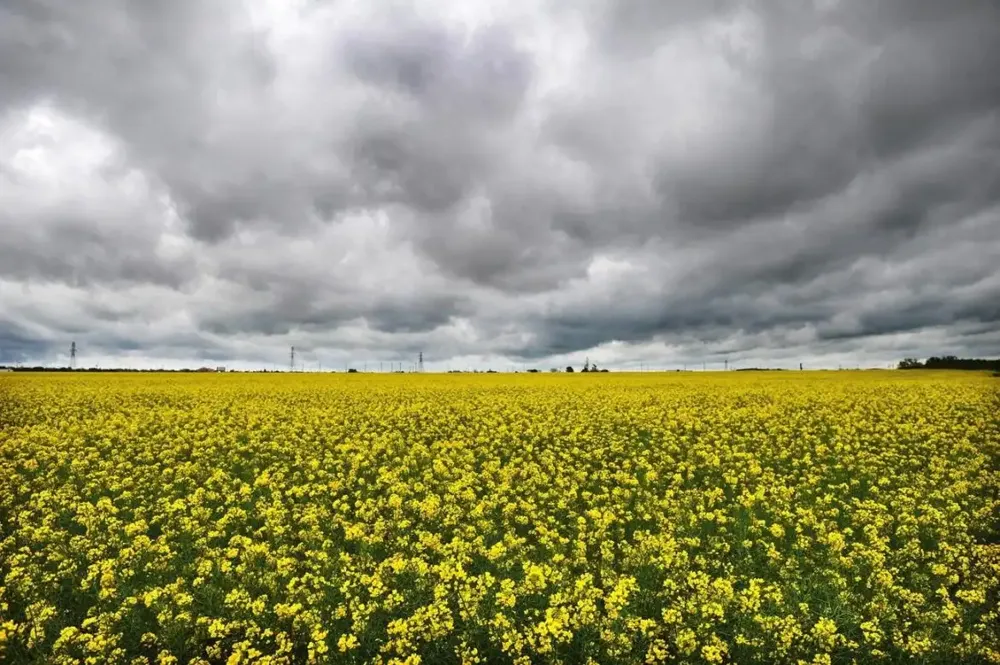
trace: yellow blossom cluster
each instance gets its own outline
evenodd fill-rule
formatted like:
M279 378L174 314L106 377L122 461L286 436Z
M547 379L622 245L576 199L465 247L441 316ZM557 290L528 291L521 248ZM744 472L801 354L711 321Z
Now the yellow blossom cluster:
M995 379L973 373L883 372L543 375L191 375L11 374L0 378L0 662L157 664L338 663L385 665L512 663L783 663L1000 662L1000 402Z

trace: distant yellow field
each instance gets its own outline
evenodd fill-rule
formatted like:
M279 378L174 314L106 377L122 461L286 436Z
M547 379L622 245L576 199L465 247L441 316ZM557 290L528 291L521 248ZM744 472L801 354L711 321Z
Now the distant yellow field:
M665 663L1000 662L1000 383L986 374L884 372L548 375L0 375L0 661L70 663Z

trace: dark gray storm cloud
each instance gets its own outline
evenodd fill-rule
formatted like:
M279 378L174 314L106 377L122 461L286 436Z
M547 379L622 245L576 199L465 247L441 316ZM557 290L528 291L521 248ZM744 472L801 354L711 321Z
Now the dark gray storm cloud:
M1000 353L1000 43L1000 4L986 0L661 1L560 3L430 2L125 1L0 0L0 361L61 361L71 339L100 362L282 364L294 344L307 364L409 360L419 349L439 367L569 362L586 355L605 364L674 363L729 357L756 362L889 362L905 355Z

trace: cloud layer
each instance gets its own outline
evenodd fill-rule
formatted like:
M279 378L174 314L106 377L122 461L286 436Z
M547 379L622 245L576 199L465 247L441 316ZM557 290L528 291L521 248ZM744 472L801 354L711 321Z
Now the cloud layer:
M581 3L456 1L337 2L96 0L84 6L53 0L0 0L0 362L65 363L70 341L77 341L84 364L285 366L291 344L310 367L412 362L420 350L433 368L545 366L592 359L613 367L719 364L883 364L906 355L1000 355L1000 24L1000 6L988 0L780 1L596 0Z

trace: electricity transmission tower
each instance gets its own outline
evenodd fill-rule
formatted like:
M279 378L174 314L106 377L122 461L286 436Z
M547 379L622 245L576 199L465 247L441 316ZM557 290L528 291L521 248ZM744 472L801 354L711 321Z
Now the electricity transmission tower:
M418 357L418 366L417 371L422 374L424 370L424 366L423 353L419 352Z
M76 341L72 341L70 349L70 369L76 369L77 350Z
M290 371L292 372L294 371L295 363L295 348L293 345L290 350Z

